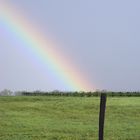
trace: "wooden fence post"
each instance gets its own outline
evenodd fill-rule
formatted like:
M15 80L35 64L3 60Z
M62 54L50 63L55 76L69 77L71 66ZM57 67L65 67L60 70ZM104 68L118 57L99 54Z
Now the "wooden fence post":
M104 126L105 114L106 104L106 100L107 96L106 93L101 93L100 102L100 107L99 120L99 140L103 140L104 138Z

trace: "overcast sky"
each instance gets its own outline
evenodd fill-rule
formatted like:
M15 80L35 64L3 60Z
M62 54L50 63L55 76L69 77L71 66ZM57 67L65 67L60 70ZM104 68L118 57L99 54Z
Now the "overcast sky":
M118 91L125 90L140 90L140 19L140 0L4 0L8 3L16 6L27 18L47 36L63 45L56 46L71 58L77 66L88 78L91 83L98 89L104 89ZM59 88L57 83L47 86L52 79L46 77L45 71L36 68L35 64L31 64L31 61L28 61L29 58L23 53L20 54L15 48L16 43L11 41L12 35L10 34L3 35L3 32L0 32L0 90L5 88L13 90L56 90L54 89L63 90L62 87ZM1 26L0 29L2 30L3 26Z

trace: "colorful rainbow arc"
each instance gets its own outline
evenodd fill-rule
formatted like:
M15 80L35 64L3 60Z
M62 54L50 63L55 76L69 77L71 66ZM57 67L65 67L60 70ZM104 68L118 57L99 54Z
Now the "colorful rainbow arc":
M64 58L64 53L60 52L58 52L55 48L56 45L53 43L42 34L39 33L33 26L33 24L26 19L21 16L22 15L17 13L19 13L19 11L15 11L15 7L14 9L13 6L9 5L6 3L2 3L0 7L0 22L1 22L7 26L8 26L8 29L12 30L18 37L22 39L23 43L28 44L23 46L28 50L28 48L33 52L35 56L41 59L44 64L50 67L55 71L55 73L63 82L65 87L66 85L70 88L67 90L82 91L89 91L94 89L93 85L90 84L84 77L80 72L81 71L75 71L77 70L73 63L68 62L69 59L65 56Z

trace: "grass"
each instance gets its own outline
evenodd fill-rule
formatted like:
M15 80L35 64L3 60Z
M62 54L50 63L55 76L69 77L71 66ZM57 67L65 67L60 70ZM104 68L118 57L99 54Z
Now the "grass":
M37 96L18 96L14 97L0 97L0 140L98 140L98 124L99 104L100 100L99 97L67 97ZM108 97L107 100L106 116L105 125L105 140L140 140L140 97Z

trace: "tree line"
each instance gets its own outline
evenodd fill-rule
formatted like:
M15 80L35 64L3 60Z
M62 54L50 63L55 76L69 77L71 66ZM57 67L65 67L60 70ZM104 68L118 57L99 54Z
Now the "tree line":
M38 91L40 90L34 91L19 91L13 92L7 89L4 89L4 90L0 92L0 96L72 96L85 97L100 96L102 92L106 93L108 97L109 96L113 97L116 96L114 97L119 96L129 96L127 97L135 96L140 97L140 92L136 91L137 92L121 92L105 91L91 91L87 92L81 91L58 91L60 90L48 91L49 92L45 91Z

